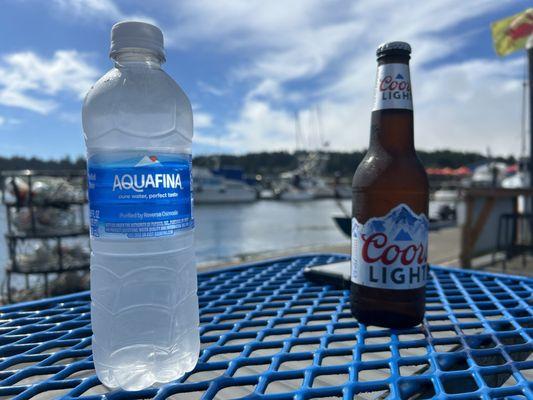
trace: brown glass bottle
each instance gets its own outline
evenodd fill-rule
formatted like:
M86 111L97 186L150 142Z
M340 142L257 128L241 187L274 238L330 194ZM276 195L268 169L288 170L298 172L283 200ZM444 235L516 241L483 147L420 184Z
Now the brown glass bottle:
M352 240L352 264L351 307L353 315L362 323L396 328L414 326L422 321L425 308L425 278L427 274L427 228L427 219L429 192L427 175L416 154L414 143L413 115L409 71L410 45L402 42L391 42L380 46L377 51L378 71L375 103L371 118L370 145L367 153L355 172L353 180L353 223L365 228L355 228ZM367 229L369 218L377 230ZM398 223L394 222L393 211L398 215ZM386 221L382 220L386 215L391 215ZM405 230L399 224L407 224Z

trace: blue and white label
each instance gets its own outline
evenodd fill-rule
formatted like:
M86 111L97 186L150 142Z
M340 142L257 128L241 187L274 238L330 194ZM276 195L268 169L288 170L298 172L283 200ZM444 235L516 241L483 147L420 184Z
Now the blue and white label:
M384 216L371 218L363 224L352 218L351 252L351 281L357 284L377 288L402 290L419 288L425 285L428 273L427 256L429 223L425 214L415 214L407 204L399 204Z
M192 188L192 161L190 155L166 153L150 154L123 152L124 153L95 154L88 159L88 180L90 211L90 225L91 235L96 238L126 239L171 236L194 227Z
M409 65L402 63L390 63L379 65L378 67L373 111L387 109L404 109L413 110L412 99Z

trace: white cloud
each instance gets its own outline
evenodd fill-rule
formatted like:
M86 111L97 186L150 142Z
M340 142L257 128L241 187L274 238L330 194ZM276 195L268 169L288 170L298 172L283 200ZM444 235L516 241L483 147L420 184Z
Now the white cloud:
M522 60L503 61L471 60L462 63L444 66L430 70L419 70L414 76L415 134L417 149L435 149L450 148L484 152L489 145L494 154L519 154L521 83L510 71L522 70ZM289 149L295 149L294 115L282 106L273 107L271 102L248 99L243 106L237 121L230 122L226 127L228 142L225 135L222 141L229 149L233 146L242 152L249 151ZM322 111L323 135L330 143L330 149L342 151L367 148L369 142L370 114L372 99L372 78L366 77L366 88L358 90L357 86L341 87L345 93L351 92L353 96L326 96L318 103ZM310 109L304 109L300 114L303 136L307 135L308 148L315 148L319 140L316 134L317 124Z
M148 16L141 14L131 14L123 12L114 1L110 0L54 0L54 4L64 13L82 19L103 19L115 22L123 20L132 20L155 23L154 19Z
M293 116L283 109L274 109L266 102L255 100L248 100L241 112L240 118L236 121L229 123L227 127L228 134L223 137L222 142L225 147L235 149L241 152L248 151L279 150L285 150L289 148L293 148L294 141L294 120Z
M61 8L74 14L81 15L94 14L98 15L103 14L107 15L112 18L116 17L122 14L121 12L114 2L110 0L54 0L54 3Z
M3 127L5 127L9 125L17 125L21 123L22 121L16 118L6 117L0 115L0 128Z
M258 97L260 98L264 97L272 99L280 99L284 93L281 87L280 83L272 79L264 79L248 93L248 98L254 98Z
M225 61L219 71L230 65L226 73L209 82L231 82L228 86L218 87L200 80L196 87L228 107L227 120L216 115L218 139L206 134L213 127L214 114L203 108L194 107L196 142L241 151L293 149L295 145L294 110L300 110L303 130L312 132L313 105L319 105L322 110L324 133L334 150L362 149L367 146L376 63L374 54L377 44L389 40L407 40L413 45L412 73L414 90L417 147L427 149L447 147L483 151L489 143L495 153L517 152L519 147L518 133L523 61L515 58L499 61L494 57L465 59L464 53L471 45L471 33L481 28L469 22L503 9L511 0L492 1L476 0L461 2L456 0L420 1L407 4L386 0L269 0L169 0L158 3L157 10L165 10L165 41L172 47L182 47L192 51L203 46ZM58 107L58 93L82 94L99 75L90 67L82 54L58 51L51 59L44 59L32 53L17 53L0 60L0 104L21 107L45 114ZM110 21L130 19L154 20L143 15L143 8L133 9L132 3L115 0L54 0L54 4L64 13L79 19ZM239 109L232 109L234 103L232 87L244 88ZM489 24L485 27L486 41L490 40Z
M218 137L207 135L201 132L195 132L194 135L194 143L217 148L220 148L221 143L220 141L220 137Z
M221 96L227 93L227 91L223 89L214 86L202 81L199 81L198 84L199 89L205 92L214 96Z
M343 2L336 0L326 2L318 0L291 0L290 4L284 1L238 0L213 2L208 0L169 2L169 7L174 7L177 16L176 27L164 30L172 43L178 46L192 46L196 42L216 40L218 51L233 51L252 50L255 54L250 63L234 71L237 78L274 78L280 80L287 80L319 73L338 54L341 47L348 44L361 29L358 22L341 13L339 7Z
M59 112L58 117L61 121L72 124L78 123L76 124L81 124L81 113L79 112Z
M417 148L422 149L452 148L483 152L490 146L494 154L519 154L521 84L520 77L523 67L523 60L518 59L500 60L474 59L453 64L448 64L430 69L413 68L413 85L415 120L415 135ZM368 147L370 124L370 112L372 101L373 81L368 77L364 78L356 72L357 79L344 76L337 83L332 91L328 91L321 103L325 134L331 142L331 147L338 150L353 149L362 149ZM344 95L331 93L336 90Z
M75 50L57 50L51 59L43 58L32 52L22 52L9 54L3 57L0 62L0 104L7 106L24 108L42 114L47 114L58 107L57 96L62 93L75 94L80 100L98 77L99 72L87 62L86 55Z
M239 0L213 2L208 0L187 0L169 3L177 11L176 29L166 31L176 45L192 48L199 43L217 44L216 51L229 55L245 55L228 76L249 87L238 116L227 122L222 141L229 149L233 145L242 151L284 149L294 149L294 122L293 111L298 105L304 112L315 103L321 105L325 133L333 148L339 150L362 149L368 145L369 124L376 64L374 55L377 44L389 40L408 40L413 48L412 72L414 91L417 147L426 149L451 148L484 151L488 144L498 153L517 153L519 146L520 79L524 61L513 59L499 61L495 55L485 59L465 59L465 49L477 43L471 43L471 35L481 28L468 22L503 9L510 1L487 2L483 0L424 2L420 1L410 6L386 0L341 1L293 0L289 3L285 1ZM486 40L490 41L489 24L484 28ZM463 51L462 57L449 57Z
M280 150L286 150L288 142L294 143L294 121L292 116L283 110L277 110L271 109L268 103L254 100L247 102L245 107L239 120L231 123L225 128L227 132L223 135L208 135L202 132L195 132L194 141L195 143L214 147L221 151L235 153L241 153L247 151ZM198 113L195 113L195 121L196 121Z
M520 74L523 70L523 60L516 59L500 60L487 60L476 59L419 72L424 79L417 79L414 94L417 120L418 143L426 148L445 147L467 148L471 150L484 151L489 146L494 154L511 153L518 155L520 139L520 117L521 86Z
M194 127L197 129L207 128L212 126L212 117L209 113L199 111L195 111L194 114Z

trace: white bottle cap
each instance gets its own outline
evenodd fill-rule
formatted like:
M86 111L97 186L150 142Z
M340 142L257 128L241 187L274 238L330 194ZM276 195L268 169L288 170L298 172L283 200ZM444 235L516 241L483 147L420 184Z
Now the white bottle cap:
M145 49L154 53L163 61L165 61L164 43L162 31L154 25L142 22L132 21L124 21L113 25L111 32L110 56L113 57L120 52L131 49Z

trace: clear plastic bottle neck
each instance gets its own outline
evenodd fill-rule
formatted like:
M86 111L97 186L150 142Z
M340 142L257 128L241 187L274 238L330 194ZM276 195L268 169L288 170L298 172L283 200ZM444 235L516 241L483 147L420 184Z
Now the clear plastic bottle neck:
M164 60L159 55L154 52L142 49L129 49L127 50L121 51L111 56L114 62L115 67L119 68L124 67L139 67L160 68Z

